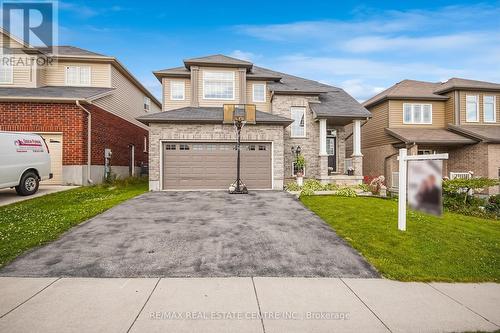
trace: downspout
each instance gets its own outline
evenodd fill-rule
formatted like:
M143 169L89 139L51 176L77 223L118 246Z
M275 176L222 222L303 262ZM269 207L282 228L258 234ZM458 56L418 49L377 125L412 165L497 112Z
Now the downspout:
M92 121L91 113L86 108L81 105L79 100L76 100L76 105L87 114L88 123L87 124L87 181L90 185L94 183L91 178L91 119Z

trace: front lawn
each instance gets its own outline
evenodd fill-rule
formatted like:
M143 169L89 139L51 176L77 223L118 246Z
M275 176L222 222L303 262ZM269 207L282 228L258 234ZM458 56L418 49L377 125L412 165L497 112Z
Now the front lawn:
M147 182L143 180L131 180L133 181L118 182L113 186L96 186L82 187L62 192L51 194L6 206L0 207L0 267L4 265L28 249L41 245L58 238L64 232L73 226L82 222L124 201L147 191Z
M489 281L500 282L500 221L483 219L446 212L442 218L408 211L406 232L397 231L397 201L360 197L352 198L333 196L302 196L301 201L331 226L341 236L363 255L385 278L407 281L439 281L470 282Z

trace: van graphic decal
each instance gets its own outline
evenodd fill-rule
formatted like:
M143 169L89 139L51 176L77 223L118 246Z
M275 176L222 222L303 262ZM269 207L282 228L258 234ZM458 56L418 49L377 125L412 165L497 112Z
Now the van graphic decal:
M29 152L27 151L36 152L43 152L43 146L41 140L35 139L19 139L14 141L14 143L16 147L16 151L19 152Z

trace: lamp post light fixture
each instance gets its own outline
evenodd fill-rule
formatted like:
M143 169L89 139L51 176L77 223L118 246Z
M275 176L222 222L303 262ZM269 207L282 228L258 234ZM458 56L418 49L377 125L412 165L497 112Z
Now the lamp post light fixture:
M292 146L291 149L292 155L296 158L300 155L301 151L301 147L299 146L296 147Z

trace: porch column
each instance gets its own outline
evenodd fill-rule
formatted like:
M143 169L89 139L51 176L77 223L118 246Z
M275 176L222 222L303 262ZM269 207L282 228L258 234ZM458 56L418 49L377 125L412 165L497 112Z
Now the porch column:
M319 122L319 129L320 127L319 136L320 136L319 140L320 144L320 156L326 156L327 154L326 146L327 128L327 120L325 119L320 119Z
M363 176L362 165L362 158L363 156L361 152L361 120L353 120L353 147L352 162L354 170L354 176Z
M327 119L319 119L319 147L320 169L320 178L323 183L327 183L328 171L328 156L326 147L327 131Z

